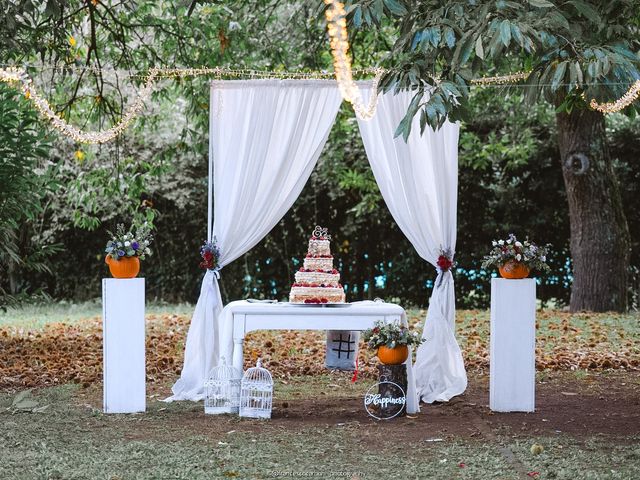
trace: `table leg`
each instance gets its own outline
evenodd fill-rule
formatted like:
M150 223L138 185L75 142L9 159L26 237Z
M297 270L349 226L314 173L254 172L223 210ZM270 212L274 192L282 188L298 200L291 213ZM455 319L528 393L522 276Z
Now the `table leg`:
M242 373L244 372L243 367L243 338L234 338L233 361L233 367L237 369Z

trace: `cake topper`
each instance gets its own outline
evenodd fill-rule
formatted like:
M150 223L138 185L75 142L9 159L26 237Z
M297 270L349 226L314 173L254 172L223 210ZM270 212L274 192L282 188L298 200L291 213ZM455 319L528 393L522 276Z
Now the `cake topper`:
M312 238L317 239L322 239L331 240L331 236L328 233L328 228L323 228L320 226L316 226L312 234Z

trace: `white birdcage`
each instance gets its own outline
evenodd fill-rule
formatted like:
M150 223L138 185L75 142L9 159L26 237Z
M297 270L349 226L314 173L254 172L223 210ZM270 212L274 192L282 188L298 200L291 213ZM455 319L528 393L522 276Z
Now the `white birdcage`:
M241 383L240 404L239 415L242 417L259 418L271 418L273 389L273 380L270 372L261 366L261 360L258 359L256 366L248 369L244 374Z
M205 389L205 414L214 414L238 413L240 402L240 387L242 376L242 372L230 365L227 365L224 357L222 357L220 365L212 369L204 385Z

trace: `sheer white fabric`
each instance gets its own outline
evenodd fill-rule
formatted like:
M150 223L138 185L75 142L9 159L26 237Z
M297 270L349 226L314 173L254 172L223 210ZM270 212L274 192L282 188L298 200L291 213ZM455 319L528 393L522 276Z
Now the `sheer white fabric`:
M209 236L214 235L221 250L221 265L225 266L248 251L267 235L296 200L314 168L333 124L342 99L335 83L330 81L252 80L212 82L210 101L210 159L213 163L213 230L209 219ZM203 382L210 369L218 364L223 340L221 320L222 303L216 274L207 271L187 336L184 365L181 376L172 389L174 395L167 400L201 400L203 395Z
M379 96L376 115L369 121L357 119L367 155L383 198L397 224L410 241L420 256L435 267L442 247L455 251L457 202L457 154L459 125L448 122L437 132L429 128L421 135L417 116L413 122L412 132L406 143L401 137L394 138L394 132L405 114L413 96L413 92L403 91L395 95L391 92ZM429 304L423 335L425 342L418 348L414 370L418 396L425 402L446 401L466 390L467 379L461 352L455 337L455 303L453 278L450 272L438 272ZM361 83L361 87L370 95L372 86L368 83Z

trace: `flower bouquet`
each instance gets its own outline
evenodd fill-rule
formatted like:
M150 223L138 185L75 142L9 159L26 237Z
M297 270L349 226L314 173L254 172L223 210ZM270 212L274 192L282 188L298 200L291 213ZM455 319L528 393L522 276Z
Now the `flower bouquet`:
M140 226L136 227L135 232L131 229L126 231L123 224L117 224L116 233L109 232L111 238L107 243L105 250L106 255L105 262L109 267L111 274L114 278L133 278L138 275L140 267L140 260L143 260L152 253L149 247L153 239L151 232L151 226L146 222Z
M440 271L445 272L450 270L456 266L456 264L453 259L453 251L449 248L440 248L439 255L437 261L437 267Z
M199 265L201 268L217 272L221 269L220 262L221 253L219 247L218 247L216 238L214 237L213 241L206 241L200 249L200 253L202 260Z
M483 259L482 267L485 268L495 266L499 268L500 275L504 278L515 279L526 278L532 270L547 271L551 270L546 262L546 258L548 253L548 246L539 246L528 240L528 239L523 242L518 241L514 234L510 234L506 240L494 240L492 243L493 249Z
M366 330L363 334L363 338L370 349L377 350L377 355L379 359L383 364L394 365L402 364L408 357L408 346L419 346L423 341L416 333L411 331L406 327L396 322L392 323L386 323L381 320L377 320L374 325L374 328Z

